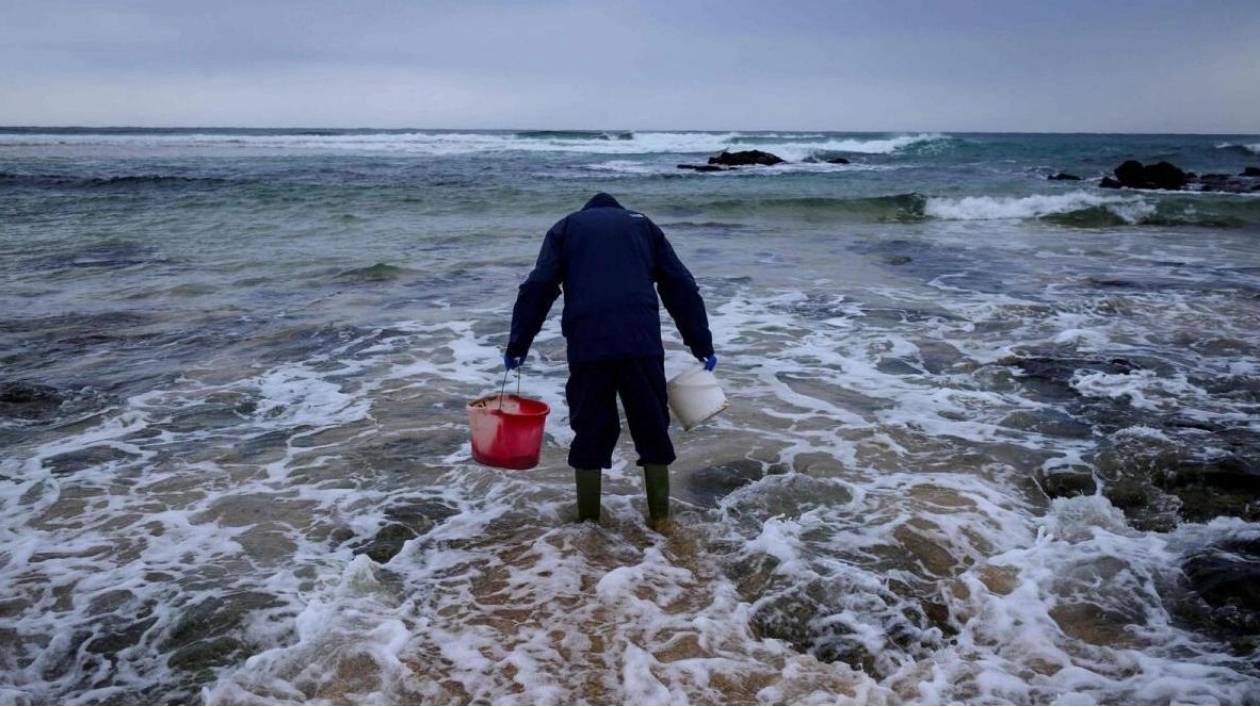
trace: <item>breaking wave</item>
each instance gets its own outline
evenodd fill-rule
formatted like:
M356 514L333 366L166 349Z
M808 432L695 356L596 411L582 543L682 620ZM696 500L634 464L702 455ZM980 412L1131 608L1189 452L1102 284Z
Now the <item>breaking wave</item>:
M558 152L604 154L711 154L727 150L763 149L792 161L828 154L874 155L937 150L954 138L939 134L878 135L769 132L635 131L335 131L242 131L220 130L188 131L113 131L92 132L51 130L47 132L0 132L0 146L118 146L183 148L231 148L291 151L375 152L444 155L516 152Z
M1251 155L1260 155L1260 143L1237 143L1225 142L1217 145L1217 149L1244 153Z
M1260 223L1260 203L1251 198L1203 198L1185 194L1126 196L1074 191L1060 194L1038 194L1022 197L981 196L956 198L935 197L927 199L924 209L925 216L941 220L968 221L1038 219L1074 227L1103 227L1133 225L1182 225L1233 228Z
M1083 191L1076 191L1062 194L1036 194L1024 197L1005 197L983 196L955 198L929 198L924 208L926 215L934 218L959 221L1045 218L1088 211L1109 214L1125 223L1138 223L1155 213L1155 205L1141 198L1100 195Z

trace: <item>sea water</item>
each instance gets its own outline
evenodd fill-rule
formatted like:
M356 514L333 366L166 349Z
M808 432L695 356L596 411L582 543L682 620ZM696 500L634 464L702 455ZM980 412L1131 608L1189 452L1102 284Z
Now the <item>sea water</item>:
M0 129L0 702L20 704L630 703L1254 703L1260 700L1255 598L1228 593L1256 575L1260 512L1253 485L1260 440L1260 200L1257 196L1098 189L1097 180L1125 159L1168 160L1188 171L1235 174L1260 163L1260 136L1178 136L499 131ZM655 219L697 278L708 310L729 410L691 432L674 429L673 529L664 535L648 528L641 474L626 433L605 476L601 523L575 524L563 337L553 312L517 378L501 371L512 303L548 226L601 190ZM505 386L551 406L541 464L528 472L488 468L472 462L465 405ZM788 163L708 174L678 169L724 150L767 149ZM695 365L666 316L667 374ZM1049 181L1060 170L1084 179Z

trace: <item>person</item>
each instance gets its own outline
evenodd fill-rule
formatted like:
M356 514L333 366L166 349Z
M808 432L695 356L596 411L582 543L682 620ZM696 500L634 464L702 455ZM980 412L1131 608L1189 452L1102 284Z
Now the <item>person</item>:
M613 450L622 428L616 401L621 402L644 476L650 522L662 529L669 519L669 465L677 458L670 437L660 311L662 301L691 353L711 371L717 364L704 303L695 281L657 225L641 213L623 208L613 196L600 192L581 208L558 221L546 234L533 270L519 288L503 363L509 371L522 365L555 300L563 292L562 326L569 372L565 393L574 437L567 459L575 474L579 521L599 521L601 470L611 467Z

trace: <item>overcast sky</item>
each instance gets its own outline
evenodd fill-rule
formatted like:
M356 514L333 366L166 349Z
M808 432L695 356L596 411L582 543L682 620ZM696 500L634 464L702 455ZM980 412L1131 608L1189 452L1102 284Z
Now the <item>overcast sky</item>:
M0 125L341 127L927 131L1075 131L1260 133L1260 0L643 0L452 0L247 0L0 0Z

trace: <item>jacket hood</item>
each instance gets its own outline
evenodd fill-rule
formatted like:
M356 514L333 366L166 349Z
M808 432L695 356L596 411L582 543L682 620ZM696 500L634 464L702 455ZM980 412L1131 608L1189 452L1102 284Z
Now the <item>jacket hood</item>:
M612 196L606 193L600 192L595 195L585 204L584 209L611 207L616 208L623 208L619 202Z

